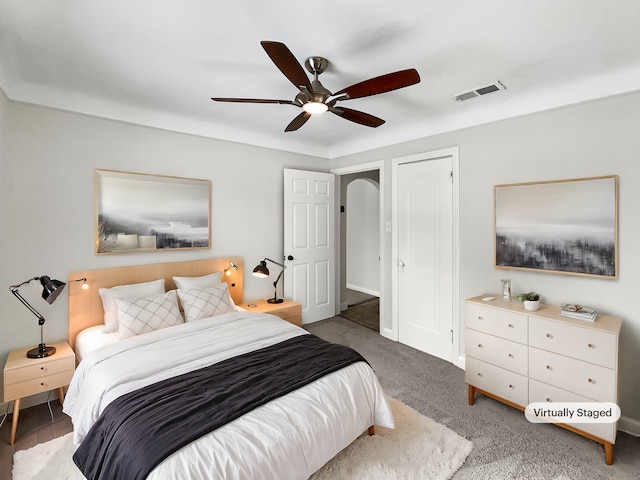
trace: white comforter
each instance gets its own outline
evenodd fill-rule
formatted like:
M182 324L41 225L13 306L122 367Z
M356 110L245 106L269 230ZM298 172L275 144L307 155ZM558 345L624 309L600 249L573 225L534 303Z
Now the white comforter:
M185 478L192 479L306 479L373 424L394 428L393 419L389 405L374 373L368 365L358 362L267 404L193 442L158 465L150 474L149 479ZM75 443L80 443L106 406L121 395L152 383L297 336L307 334L304 330L274 316L249 312L235 312L164 329L123 340L95 351L85 357L79 365L67 392L63 410L73 419Z

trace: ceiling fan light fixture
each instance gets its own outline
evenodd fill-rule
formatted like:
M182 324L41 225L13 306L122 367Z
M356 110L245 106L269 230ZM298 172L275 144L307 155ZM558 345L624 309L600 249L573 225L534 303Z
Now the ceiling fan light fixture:
M324 103L320 102L306 102L302 107L304 111L310 114L318 114L326 112L328 110L328 106Z

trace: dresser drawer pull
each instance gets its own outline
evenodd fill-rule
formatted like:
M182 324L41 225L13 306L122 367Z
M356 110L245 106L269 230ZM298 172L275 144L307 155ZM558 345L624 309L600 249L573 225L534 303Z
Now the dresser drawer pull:
M476 374L480 377L483 377L483 374L479 372Z
M590 343L588 344L588 348L594 348L594 345Z
M514 387L511 383L509 386L510 389L513 389Z
M550 365L546 365L546 369L549 370L551 370L551 366Z
M513 354L509 353L508 356L509 358L513 358L514 357Z
M483 320L483 317L479 315L478 314L477 319L482 320Z
M552 401L548 396L546 399L546 402L551 402Z
M482 348L484 346L482 344L478 344L478 348Z
M514 328L514 325L512 324L508 324L509 329L510 328Z
M588 380L589 383L593 383L593 381L590 377Z
M550 333L547 333L546 336L547 338L551 338L552 337Z
M43 366L39 368L42 370L46 370L45 369Z

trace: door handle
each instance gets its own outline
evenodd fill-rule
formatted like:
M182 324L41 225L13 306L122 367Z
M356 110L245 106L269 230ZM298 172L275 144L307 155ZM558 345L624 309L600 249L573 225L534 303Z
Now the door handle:
M405 265L405 263L401 260L398 261L398 266L400 267L402 271L404 271Z
M290 261L294 260L294 257L291 255L289 255L285 258Z

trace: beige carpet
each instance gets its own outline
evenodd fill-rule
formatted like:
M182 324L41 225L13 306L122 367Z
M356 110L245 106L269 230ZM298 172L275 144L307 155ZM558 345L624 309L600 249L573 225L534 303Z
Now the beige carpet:
M343 480L352 479L387 480L449 479L461 466L473 447L472 443L449 429L418 413L398 400L390 398L396 425L395 429L376 428L376 435L371 437L365 434L360 437L311 477L312 480ZM74 450L71 433L64 436L23 451L16 452L14 456L13 480L35 480L43 477L70 480L80 480L84 478L76 468L71 458Z

